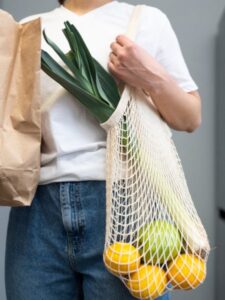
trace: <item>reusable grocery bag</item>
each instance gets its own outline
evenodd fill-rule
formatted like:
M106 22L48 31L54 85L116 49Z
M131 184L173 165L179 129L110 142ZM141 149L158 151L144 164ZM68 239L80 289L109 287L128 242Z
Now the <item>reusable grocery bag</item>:
M0 9L0 18L1 22L0 31L0 66L1 70L0 75L0 205L5 206L27 206L31 204L39 180L40 158L41 134L40 101L39 83L41 30L40 27L40 19L22 24L16 23L11 15Z
M160 115L150 95L143 90L125 85L119 104L109 119L101 125L107 132L106 167L106 199L107 203L105 244L103 257L105 265L110 272L121 279L133 296L139 299L154 299L164 294L167 290L178 289L194 289L204 281L206 274L206 264L210 250L210 246L205 230L193 203L186 181L181 162L172 138L171 130ZM132 15L127 34L130 39L134 39L142 6L137 4Z

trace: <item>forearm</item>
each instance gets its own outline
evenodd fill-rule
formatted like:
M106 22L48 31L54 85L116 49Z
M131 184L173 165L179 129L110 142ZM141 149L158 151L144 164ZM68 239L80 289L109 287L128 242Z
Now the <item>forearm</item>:
M188 93L184 91L168 73L163 69L158 70L158 69L154 71L152 70L147 72L145 86L144 90L149 93L154 103L158 110L169 126L177 130L191 132L196 129L200 125L201 121L201 101L200 97Z
M136 44L125 36L119 35L116 40L118 42L114 42L110 45L113 51L110 54L108 66L110 71L118 78L132 86L144 89L151 97L159 112L171 128L178 130L191 132L194 130L201 124L201 101L200 96L197 91L191 94L184 91L171 76L167 70L151 55L143 48Z

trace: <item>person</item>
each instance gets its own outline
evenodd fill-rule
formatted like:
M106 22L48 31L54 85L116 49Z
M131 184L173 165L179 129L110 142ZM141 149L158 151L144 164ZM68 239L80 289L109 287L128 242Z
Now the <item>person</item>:
M41 153L41 168L39 184L31 206L27 207L13 207L10 211L7 233L5 265L5 277L7 300L76 300L80 299L113 300L130 300L135 299L120 280L105 269L102 257L104 246L105 214L105 167L106 133L92 116L68 93L64 93L42 117L43 133ZM176 35L166 14L159 9L148 5L144 6L135 41L130 40L125 34L134 5L124 2L105 0L61 0L59 6L49 12L33 15L21 20L21 23L40 17L42 26L46 30L46 34L64 51L70 49L62 32L65 21L69 21L76 26L84 39L91 53L117 80L143 89L150 94L161 115L172 129L183 131L192 132L201 125L201 98L196 84L190 74L185 61ZM58 88L58 84L41 70L41 99L44 101ZM57 59L56 55L43 39L41 47ZM170 298L169 292L156 299L165 300Z

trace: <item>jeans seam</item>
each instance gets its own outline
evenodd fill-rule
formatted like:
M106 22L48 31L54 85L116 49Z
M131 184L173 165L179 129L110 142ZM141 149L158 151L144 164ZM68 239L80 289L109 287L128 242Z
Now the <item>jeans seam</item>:
M83 241L85 229L86 226L85 221L85 217L84 210L82 205L81 192L81 183L78 183L78 192L79 190L78 197L74 200L78 200L76 202L79 212L78 222L80 237L81 241Z
M73 205L72 206L73 210L72 211L72 218L76 223L75 228L74 228L77 234L74 237L75 249L77 252L81 252L82 247L82 243L84 239L85 223L85 216L82 205L81 201L81 194L80 190L81 188L81 184L80 182L74 183L74 181L71 185L70 196L72 200Z
M66 249L68 261L70 266L73 271L75 271L75 266L76 262L75 257L73 251L73 240L71 236L72 235L70 231L69 233L69 229L67 229L64 223L63 213L63 205L66 201L66 197L65 186L69 184L66 182L61 182L60 185L60 201L61 207L62 219L67 238L67 249ZM72 218L71 219L72 221Z

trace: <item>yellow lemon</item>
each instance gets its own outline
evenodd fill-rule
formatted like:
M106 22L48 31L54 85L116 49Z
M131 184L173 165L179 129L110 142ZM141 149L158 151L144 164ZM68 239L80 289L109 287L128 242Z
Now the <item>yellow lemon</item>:
M167 274L168 278L172 284L176 289L191 289L196 288L199 284L203 282L206 276L206 263L201 259L192 254L182 254L178 256L177 256L175 260L169 264L168 268L168 272Z
M127 286L133 296L138 298L141 299L153 299L158 297L164 293L167 283L167 279L165 271L161 268L157 266L149 265L141 265L137 272L131 274L129 279L127 282Z
M108 247L104 252L103 256L104 260L104 262L108 270L115 274L128 274L133 272L137 270L140 265L140 262L141 258L139 252L133 245L128 243L116 242Z

